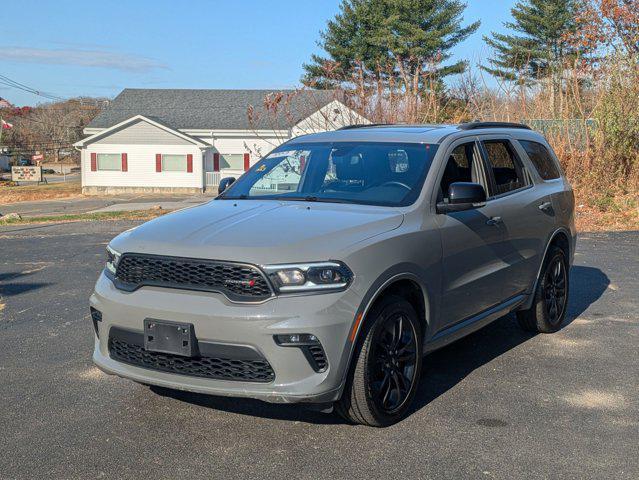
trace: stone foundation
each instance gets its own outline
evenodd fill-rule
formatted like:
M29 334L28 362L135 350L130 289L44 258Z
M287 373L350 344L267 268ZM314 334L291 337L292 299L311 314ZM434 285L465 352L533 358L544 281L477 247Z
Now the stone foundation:
M184 195L201 194L205 191L203 188L191 187L147 187L101 186L82 186L82 193L85 195L107 195L130 194L173 194Z

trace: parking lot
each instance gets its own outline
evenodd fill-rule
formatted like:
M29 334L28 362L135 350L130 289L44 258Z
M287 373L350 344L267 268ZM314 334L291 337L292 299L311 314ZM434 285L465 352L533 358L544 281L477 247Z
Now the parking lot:
M639 478L639 241L639 232L581 234L571 281L571 301L566 326L554 336L522 333L510 315L460 341L428 356L415 408L406 420L385 430L344 424L337 415L309 411L299 406L272 405L256 401L212 397L147 387L104 374L91 365L93 334L88 314L88 298L103 263L105 245L114 235L134 225L125 221L0 227L0 479L29 478L453 478Z

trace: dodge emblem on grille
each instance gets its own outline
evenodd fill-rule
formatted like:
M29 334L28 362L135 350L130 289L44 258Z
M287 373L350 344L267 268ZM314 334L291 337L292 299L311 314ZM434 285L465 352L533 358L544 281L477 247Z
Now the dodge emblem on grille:
M225 279L224 282L227 285L245 285L243 286L253 287L256 283L254 279L248 280Z

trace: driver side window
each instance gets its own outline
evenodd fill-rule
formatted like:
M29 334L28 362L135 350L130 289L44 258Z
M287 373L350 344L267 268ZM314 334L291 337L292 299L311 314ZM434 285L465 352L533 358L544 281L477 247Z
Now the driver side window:
M451 184L457 182L478 182L478 174L481 160L475 142L468 142L458 146L453 150L449 156L440 185L441 196L444 201L448 200L448 191Z

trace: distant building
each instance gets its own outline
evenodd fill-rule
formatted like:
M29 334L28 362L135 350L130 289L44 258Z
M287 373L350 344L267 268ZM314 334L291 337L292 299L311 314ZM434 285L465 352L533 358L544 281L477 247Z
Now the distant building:
M136 192L148 193L169 192L201 192L210 187L217 187L221 178L228 176L238 176L278 145L291 138L306 133L330 130L351 124L370 122L339 101L333 91L199 90L156 89L124 89L83 131L89 136L74 145L81 150L82 184L84 194ZM264 107L266 98L279 104L276 110Z
M1 154L0 152L0 171L6 171L10 170L11 163L10 162L11 158L9 155Z
M7 100L0 97L0 109L9 108L14 108L14 106L8 101Z

